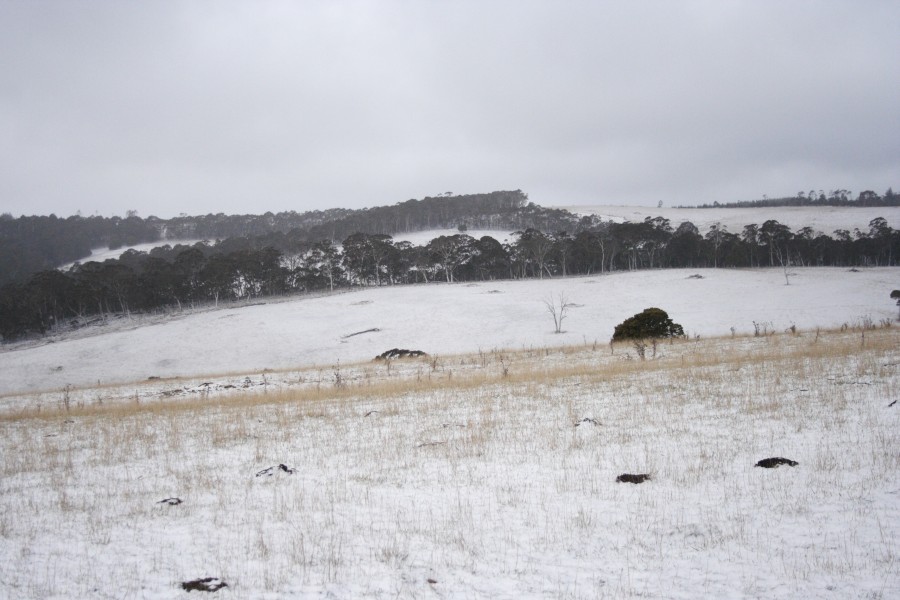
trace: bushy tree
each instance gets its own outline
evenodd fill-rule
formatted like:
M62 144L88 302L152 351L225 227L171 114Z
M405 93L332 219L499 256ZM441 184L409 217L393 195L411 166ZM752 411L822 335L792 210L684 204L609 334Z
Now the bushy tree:
M673 322L666 312L658 308L651 307L627 319L614 328L613 341L632 339L679 337L684 336L683 326Z

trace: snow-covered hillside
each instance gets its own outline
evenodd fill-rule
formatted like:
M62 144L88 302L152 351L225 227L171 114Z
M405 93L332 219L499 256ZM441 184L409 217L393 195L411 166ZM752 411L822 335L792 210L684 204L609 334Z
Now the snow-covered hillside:
M55 600L74 598L191 599L203 581L224 586L213 598L531 599L862 598L900 598L900 414L896 402L900 376L900 327L665 342L638 361L632 344L436 357L287 373L256 373L230 395L214 391L216 380L146 382L117 397L113 387L55 392L0 413L0 598ZM434 345L446 337L439 314L420 323L416 340ZM478 336L476 327L498 319L495 310L484 317L469 315L459 337ZM241 324L242 340L271 335L270 327L253 332L264 310ZM358 293L373 304L343 304L342 312L373 309L392 295ZM103 356L110 376L134 357ZM211 357L222 340L208 329L202 356ZM453 301L484 290L462 288L441 294ZM776 456L794 464L773 469L754 466ZM517 321L501 320L508 328L525 332L534 316ZM860 308L830 304L831 318ZM650 476L640 484L618 482L626 474ZM180 343L163 329L150 328L172 346ZM715 306L706 312L716 320L726 315ZM144 393L158 385L155 399Z
M162 240L158 242L151 242L118 248L114 250L102 247L93 249L91 255L76 262L84 263L89 262L103 262L109 259L117 259L123 255L126 251L133 250L139 252L148 252L155 248L167 245L171 246L180 245L192 245L201 240ZM71 262L60 266L59 269L64 270L70 269L75 263Z
M299 297L249 306L181 313L162 320L119 319L68 338L13 344L0 349L0 394L168 377L329 365L367 360L395 346L441 355L499 348L541 347L609 340L617 323L651 305L662 308L691 335L713 336L752 332L754 321L781 332L793 324L802 329L839 326L866 318L876 321L896 318L896 308L888 294L900 286L900 268L879 268L856 271L831 268L792 269L789 286L781 269L727 270L658 270L558 279L386 287L318 297ZM554 335L552 319L543 301L564 294L574 305L563 324L564 333Z
M395 243L402 241L407 241L415 245L423 246L428 244L432 240L442 236L450 236L462 233L455 229L441 229L407 233L399 233L392 236ZM461 232L476 239L486 236L490 236L502 243L514 243L515 237L511 231L473 229Z
M835 230L842 229L852 232L856 229L868 233L870 220L880 217L885 218L889 226L895 229L900 228L900 207L787 207L765 208L706 208L702 209L682 208L591 205L574 206L558 206L577 214L591 214L600 216L603 220L639 222L647 218L663 217L669 219L673 228L686 221L691 222L705 233L712 224L720 223L733 233L740 233L745 225L752 224L762 225L766 220L773 219L795 231L808 226L816 231L833 237Z
M900 208L796 207L766 208L734 208L686 209L682 208L591 205L565 206L557 206L581 215L591 214L598 215L604 220L618 222L630 221L634 222L661 216L670 220L673 228L685 221L693 222L703 233L713 224L721 222L730 232L739 233L746 224L760 225L770 219L774 219L795 231L806 226L830 236L838 229L867 231L871 220L880 217L884 217L892 228L900 228ZM190 245L200 240L166 240L159 242L142 244L113 250L102 248L95 249L92 255L78 262L98 261L119 258L126 250L148 251L157 246L179 244ZM460 232L456 229L439 229L425 231L394 234L394 242L407 241L417 245L425 245L441 235L451 236ZM502 243L513 242L512 232L508 231L472 229L464 233L477 239L485 235L493 237ZM69 263L59 268L66 270L75 263Z

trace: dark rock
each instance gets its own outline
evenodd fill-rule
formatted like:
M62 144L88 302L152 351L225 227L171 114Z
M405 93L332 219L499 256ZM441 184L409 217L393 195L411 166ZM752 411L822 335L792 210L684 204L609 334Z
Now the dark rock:
M207 577L184 582L181 583L182 589L189 592L192 591L198 591L215 592L224 587L228 587L228 584L218 578L212 577Z
M623 482L638 484L642 483L651 479L650 474L630 474L627 473L619 475L616 479L616 482L622 483Z
M796 466L800 463L792 460L780 457L772 457L770 458L762 459L755 464L755 467L770 468L777 468L782 465L788 465L792 467Z

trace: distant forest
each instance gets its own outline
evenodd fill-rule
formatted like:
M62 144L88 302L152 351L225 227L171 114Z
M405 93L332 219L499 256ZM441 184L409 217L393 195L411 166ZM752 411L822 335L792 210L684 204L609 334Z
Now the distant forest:
M338 243L353 233L378 233L391 235L431 229L456 227L460 224L483 229L510 229L540 228L550 230L571 228L572 215L563 210L543 208L528 202L526 193L516 190L473 195L429 197L419 200L412 199L395 205L356 210L336 209L298 213L293 211L258 215L237 215L213 214L162 219L153 216L141 218L131 213L125 217L91 217L23 216L16 219L8 213L0 215L0 285L24 279L35 273L89 257L93 248L107 247L113 250L144 243L171 240L228 240L234 238L253 239L263 244L267 238L286 251L301 243L326 239Z
M852 207L895 207L900 206L900 195L895 194L892 188L888 188L884 195L880 196L872 190L863 191L854 200L849 190L839 189L830 191L827 195L823 190L806 192L800 191L793 197L770 198L766 197L762 199L749 201L740 201L732 203L722 203L704 204L697 206L681 206L677 208L750 208L773 207L833 206Z
M163 311L265 297L364 286L550 277L657 268L760 267L821 266L893 266L900 260L900 231L892 229L884 218L872 219L867 230L837 230L830 235L805 227L795 231L773 219L732 232L718 223L703 231L688 221L675 225L661 216L637 222L614 223L530 204L519 190L467 196L426 198L373 209L235 216L215 215L164 220L131 216L124 219L33 217L0 219L5 284L0 288L0 335L4 341L76 327L114 315ZM155 241L170 237L217 238L217 242L165 245L148 252L127 251L118 259L78 263L66 272L53 268L103 241L112 245ZM450 227L458 232L421 245L394 241L391 234ZM503 244L489 235L477 239L465 233L473 228L516 231L511 242ZM26 247L34 263L18 260L18 277L9 277L8 263L17 248ZM38 262L45 267L29 273Z

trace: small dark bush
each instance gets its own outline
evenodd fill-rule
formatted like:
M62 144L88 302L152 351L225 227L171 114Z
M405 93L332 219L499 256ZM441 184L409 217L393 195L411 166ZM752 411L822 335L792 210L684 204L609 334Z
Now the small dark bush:
M424 351L393 348L375 357L375 360L385 360L412 357L422 357L429 356Z
M666 312L658 308L648 308L643 311L624 321L615 327L613 341L632 339L679 337L684 336L683 326L673 322Z

